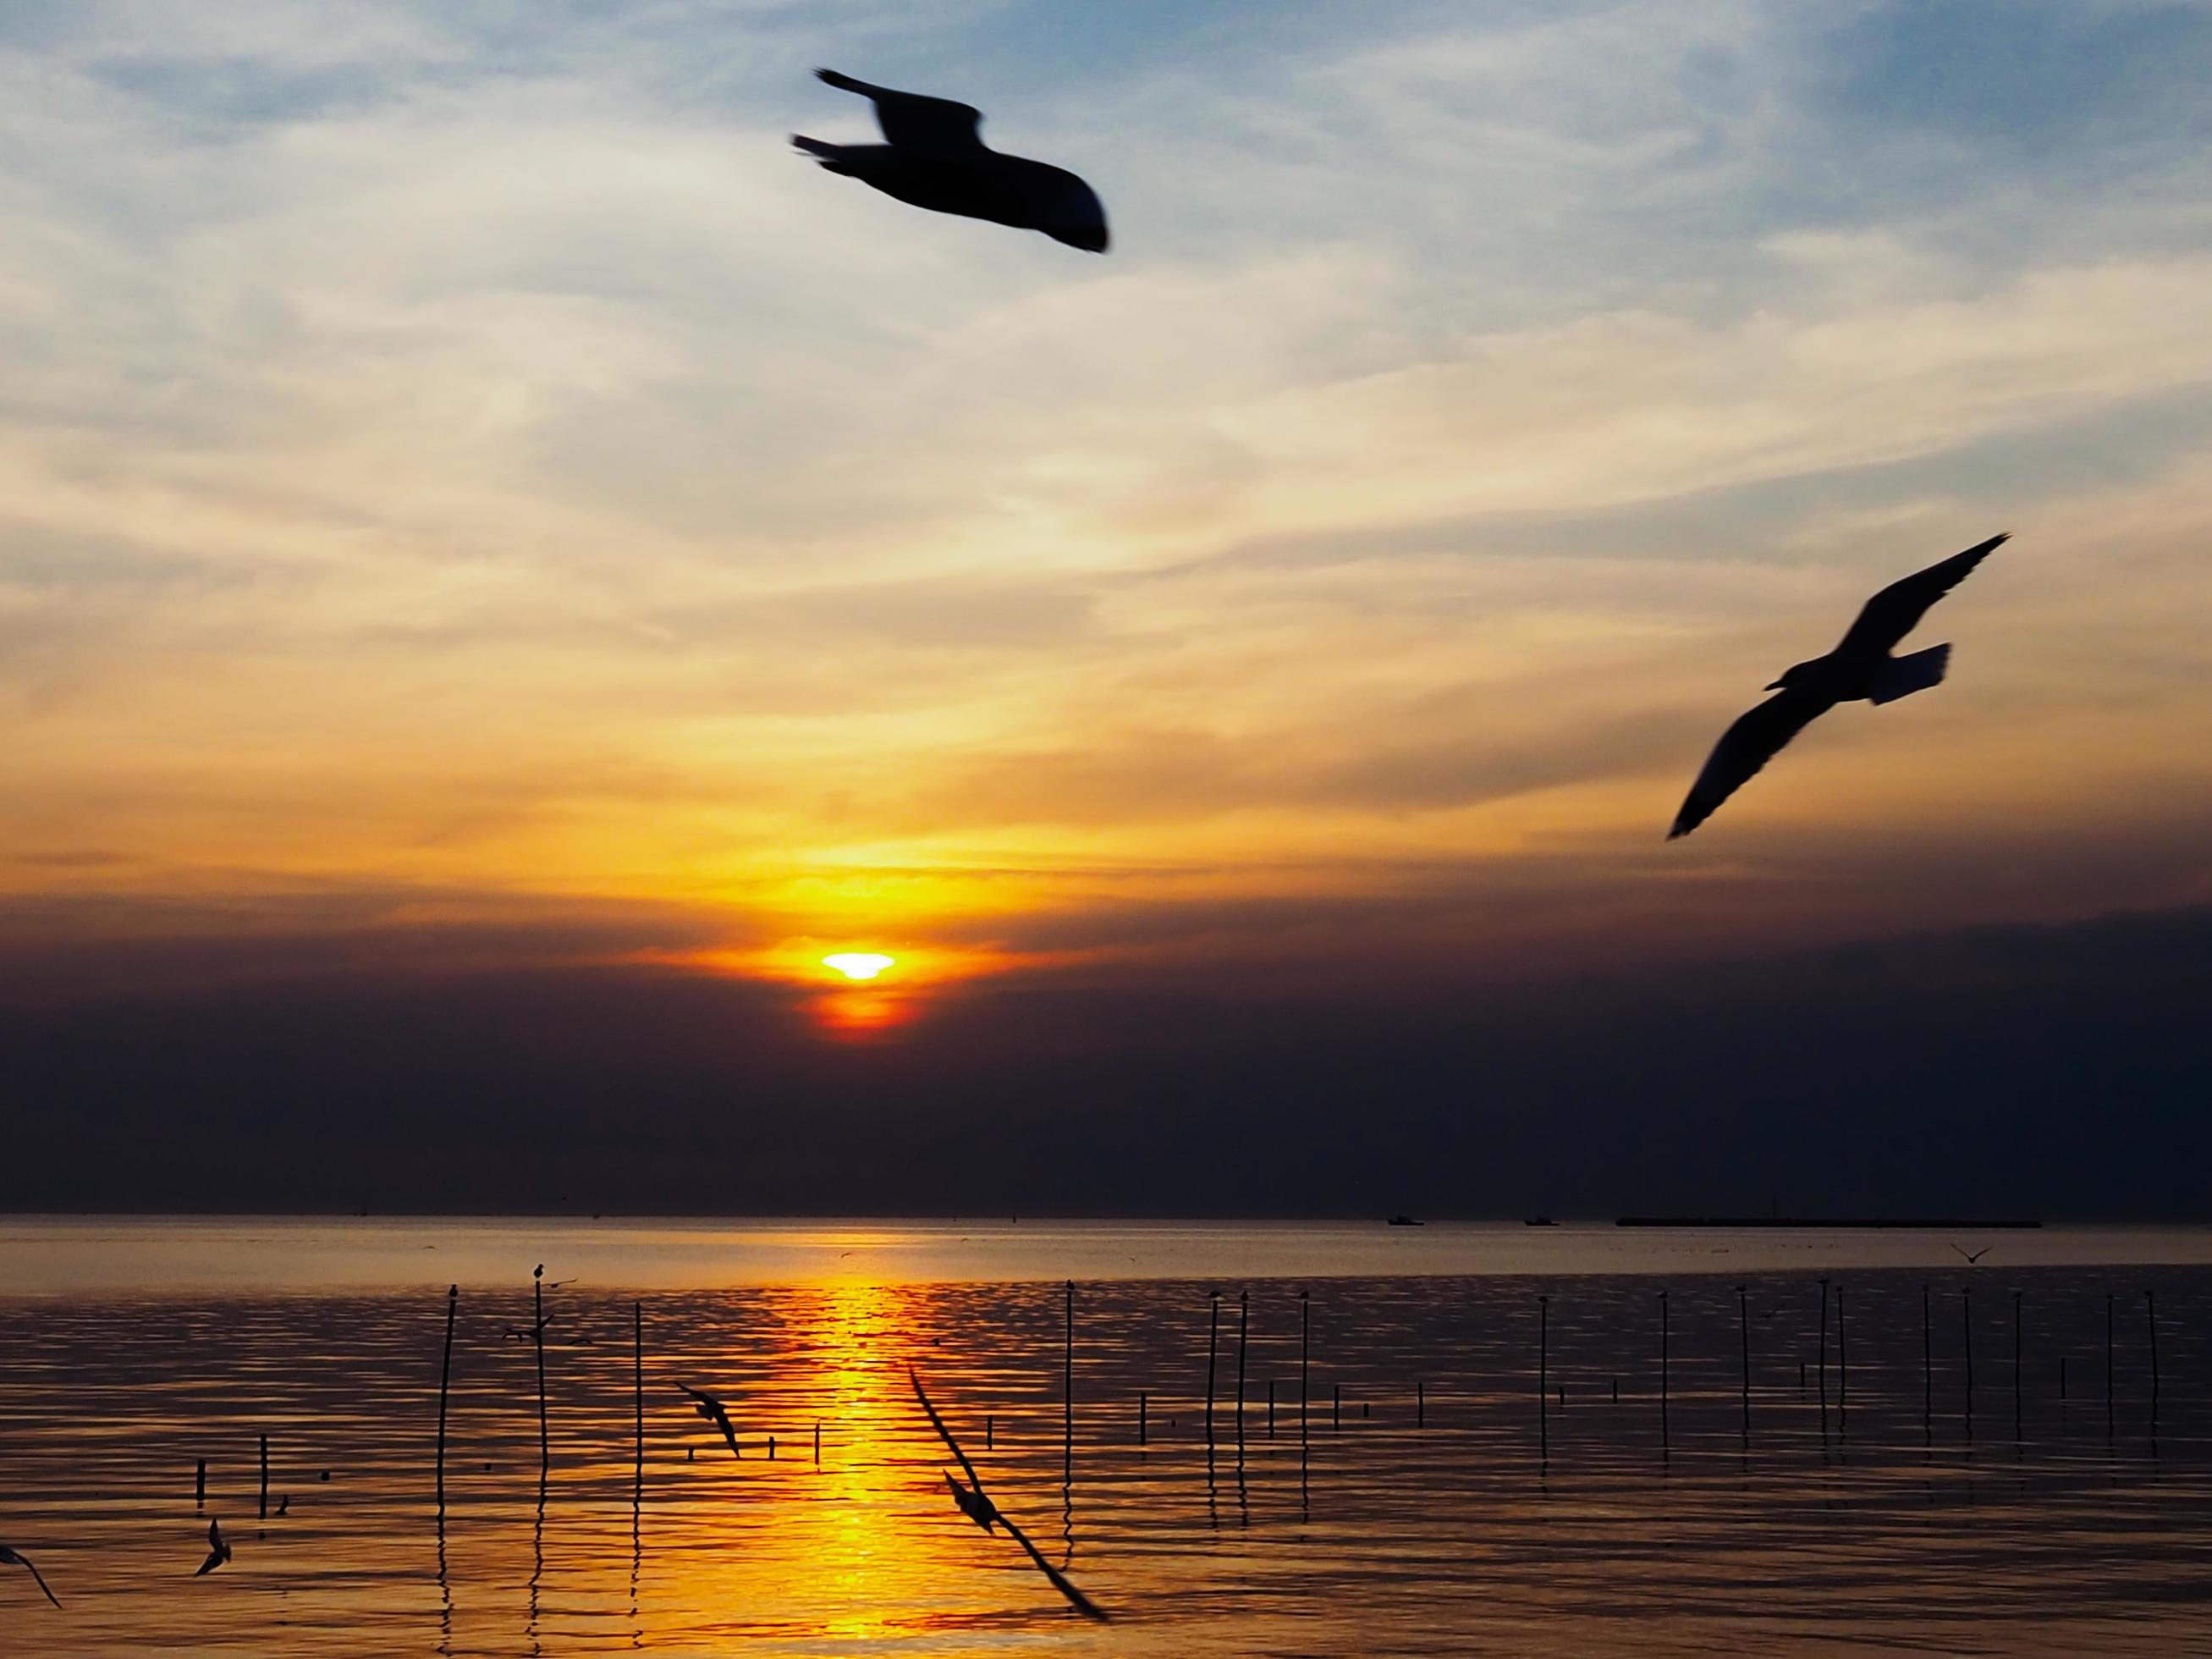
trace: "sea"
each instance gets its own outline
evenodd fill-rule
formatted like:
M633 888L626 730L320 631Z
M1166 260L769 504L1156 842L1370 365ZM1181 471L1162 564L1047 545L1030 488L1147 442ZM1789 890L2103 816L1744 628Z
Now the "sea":
M0 1565L0 1655L1004 1655L2212 1654L2212 1230L2052 1226L2030 1231L1622 1228L1607 1224L1174 1223L991 1217L920 1221L404 1218L0 1218L0 1540L38 1567L58 1608L21 1568ZM978 1525L954 1501L972 1469L1006 1524ZM1018 1539L1104 1617L1086 1618ZM925 1395L966 1458L966 1469L929 1421ZM204 1574L214 1522L231 1553Z

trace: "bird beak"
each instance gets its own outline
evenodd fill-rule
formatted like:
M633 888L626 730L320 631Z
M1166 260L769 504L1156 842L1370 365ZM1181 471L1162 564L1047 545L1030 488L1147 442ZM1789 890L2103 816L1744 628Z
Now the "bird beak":
M1785 688L1784 682L1778 680L1768 684L1765 689L1771 690L1778 690Z

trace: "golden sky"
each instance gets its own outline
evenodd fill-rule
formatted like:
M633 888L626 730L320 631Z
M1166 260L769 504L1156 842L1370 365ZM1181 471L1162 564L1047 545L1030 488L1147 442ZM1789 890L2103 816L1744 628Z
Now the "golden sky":
M1632 7L1471 17L1413 8L1369 32L1243 7L1241 30L1136 8L1072 52L1025 8L547 7L459 24L434 9L254 5L90 5L0 33L0 886L16 937L390 936L422 951L633 960L811 981L839 949L898 956L884 990L1095 964L1175 974L1504 973L2207 899L2198 833L2212 797L2212 307L2199 29L2028 8L2001 94L1911 8ZM866 110L810 80L815 61L981 103L996 143L1082 170L1114 216L1111 256L906 209L793 160L787 131L860 137ZM1709 744L1783 666L1828 647L1874 587L2001 529L2015 537L1914 636L1958 647L1939 693L1824 720L1686 843L1660 839Z

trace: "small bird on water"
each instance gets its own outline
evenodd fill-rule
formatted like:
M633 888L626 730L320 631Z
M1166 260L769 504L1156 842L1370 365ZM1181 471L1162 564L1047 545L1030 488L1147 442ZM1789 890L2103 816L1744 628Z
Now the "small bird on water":
M222 1535L218 1520L211 1518L208 1533L210 1553L194 1576L203 1576L229 1562L232 1558L232 1548Z
M28 1559L9 1547L0 1545L0 1565L20 1565L28 1571L46 1599L58 1609L62 1605L46 1583L35 1565Z
M1047 164L991 150L980 138L981 111L963 102L893 90L822 68L816 76L828 85L870 98L887 144L840 145L793 134L792 143L831 173L853 177L892 198L929 210L1039 231L1055 240L1085 251L1105 252L1109 239L1103 207L1090 185L1074 173Z
M1687 836L1809 723L1841 702L1865 701L1881 705L1942 683L1951 648L1948 642L1898 658L1890 653L1935 603L1966 578L1990 552L2009 538L2002 533L1891 585L1869 600L1837 647L1824 656L1794 665L1765 689L1779 693L1739 718L1721 738L1684 801L1667 839Z

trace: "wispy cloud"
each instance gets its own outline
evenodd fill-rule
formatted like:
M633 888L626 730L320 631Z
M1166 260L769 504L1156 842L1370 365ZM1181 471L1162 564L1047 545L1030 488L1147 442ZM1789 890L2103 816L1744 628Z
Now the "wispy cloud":
M1012 949L1283 950L1231 920L1318 904L1316 960L1427 905L1426 951L1527 950L1543 939L1748 937L1777 918L1858 934L1939 906L1960 921L2189 896L2167 838L2207 787L2202 556L2212 503L2212 227L2199 102L2212 46L2197 8L1640 6L1410 9L1380 25L1256 4L1221 19L946 3L921 10L735 4L386 7L96 5L9 17L0 52L0 706L14 775L0 814L0 885L21 896L100 893L124 905L314 881L674 909L732 938L866 925ZM1823 647L1880 580L2002 527L2020 538L1936 620L1962 647L1944 695L1820 733L1668 862L1650 847L1705 744L1778 667ZM789 130L860 131L866 112L805 73L837 61L982 101L996 139L1097 178L1118 231L1110 260L902 207L792 161ZM1868 899L1771 896L1847 859Z

